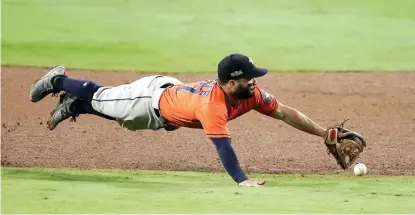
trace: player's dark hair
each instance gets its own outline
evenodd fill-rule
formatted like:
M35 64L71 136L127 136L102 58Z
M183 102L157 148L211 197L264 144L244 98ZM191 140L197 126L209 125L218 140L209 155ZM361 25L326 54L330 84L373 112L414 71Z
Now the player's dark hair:
M240 77L233 78L228 80L220 80L219 78L217 79L218 83L222 86L226 85L230 80L239 80L243 78L244 78L244 76L240 76Z

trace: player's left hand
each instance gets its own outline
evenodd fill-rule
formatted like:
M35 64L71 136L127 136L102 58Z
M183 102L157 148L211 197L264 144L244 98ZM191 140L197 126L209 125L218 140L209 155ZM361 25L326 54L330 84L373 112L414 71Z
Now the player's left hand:
M244 181L239 183L239 186L248 187L263 187L263 185L267 182L264 180L254 180L248 179Z
M334 126L327 129L325 143L327 147L329 153L333 155L337 162L341 167L342 169L346 169L352 165L358 157L363 151L366 146L366 142L363 136L353 131L343 128L344 122L339 126Z

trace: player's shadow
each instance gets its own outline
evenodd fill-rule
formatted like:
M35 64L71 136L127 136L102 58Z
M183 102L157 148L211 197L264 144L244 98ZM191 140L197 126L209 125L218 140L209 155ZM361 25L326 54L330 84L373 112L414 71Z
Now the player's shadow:
M144 185L147 187L166 185L172 185L172 183L168 183L160 181L142 179L131 174L115 175L118 173L109 173L105 172L101 173L92 173L88 171L78 170L57 170L49 169L45 170L39 169L34 170L30 169L9 169L2 172L2 176L7 175L6 177L12 179L27 179L34 180L57 181L68 181L81 182L104 183L114 183L119 185L117 186L125 187L138 188ZM138 183L140 186L136 187Z

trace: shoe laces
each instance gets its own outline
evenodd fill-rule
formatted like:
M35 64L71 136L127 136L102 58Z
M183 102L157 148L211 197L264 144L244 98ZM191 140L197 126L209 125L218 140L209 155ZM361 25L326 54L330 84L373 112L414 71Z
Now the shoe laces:
M75 114L71 116L70 122L76 122L76 117L80 116L78 115L80 114Z
M76 122L76 117L79 117L79 114L75 114L74 111L69 108L69 110L68 110L71 116L70 122ZM63 93L59 95L59 93L56 93L56 97L60 96L59 97L59 102L62 103L63 103L63 101L67 93L65 92L63 92Z

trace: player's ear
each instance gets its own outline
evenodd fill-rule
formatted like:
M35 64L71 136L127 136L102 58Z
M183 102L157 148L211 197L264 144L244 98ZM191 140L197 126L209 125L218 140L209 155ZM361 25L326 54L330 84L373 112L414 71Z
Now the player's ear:
M229 80L228 85L229 83L229 86L233 87L237 84L236 81L237 80Z
M253 82L254 86L258 85L258 82L256 78L253 78Z

